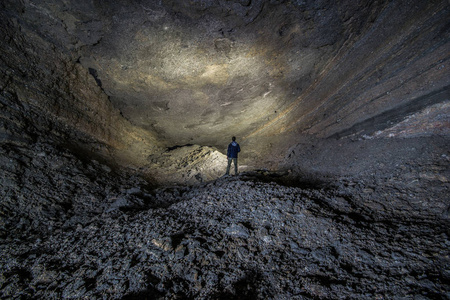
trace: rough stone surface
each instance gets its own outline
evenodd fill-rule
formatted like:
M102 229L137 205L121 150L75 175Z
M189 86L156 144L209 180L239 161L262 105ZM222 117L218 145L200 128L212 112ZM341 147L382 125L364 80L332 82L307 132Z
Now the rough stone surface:
M442 299L450 299L449 222L450 154L448 66L450 11L448 1L247 1L243 0L145 1L5 0L0 2L0 225L0 297L8 299ZM225 148L234 134L241 146L239 177L222 177L226 167Z
M5 42L0 45L1 58L0 71L1 129L3 143L12 139L23 139L27 133L32 140L56 138L62 143L67 143L104 156L109 156L116 151L122 152L115 157L122 158L127 156L126 163L135 163L147 154L158 150L158 143L152 135L142 129L133 126L121 116L120 111L113 107L107 96L97 85L94 79L81 64L74 62L72 57L41 35L22 25L19 21L8 15L14 11L8 9L8 3L2 3L1 20L1 37Z
M172 184L181 183L191 185L213 180L218 178L224 174L227 160L226 156L211 147L203 147L196 145L189 145L185 146L178 146L169 148L163 153L157 153L148 157L145 166L140 168L140 173L149 174L159 182L167 184ZM240 170L245 170L246 166L240 166Z
M159 145L170 147L189 144L214 147L224 154L230 135L237 135L247 150L241 157L245 164L263 167L262 161L274 152L269 149L270 139L282 134L282 142L293 146L296 139L289 138L291 133L310 134L321 137L369 134L388 128L414 115L417 120L403 128L403 135L409 136L421 128L421 135L436 134L449 134L448 108L449 90L448 54L450 49L447 21L450 16L448 1L277 1L254 1L202 0L188 2L171 0L157 1L12 1L2 1L2 87L17 94L21 102L34 105L102 141L114 145L119 159L134 157L138 165ZM437 112L431 115L420 112L430 107ZM121 120L119 112L129 121Z
M231 298L250 299L377 299L446 299L450 296L449 225L449 153L413 161L398 161L397 171L388 176L343 176L334 180L292 182L287 175L264 171L243 173L238 176L230 176L191 187L183 186L156 188L132 172L116 170L88 157L82 161L68 151L41 142L27 146L2 145L0 185L2 195L0 233L0 293L3 298L34 298L57 299L65 298L114 299L227 299Z

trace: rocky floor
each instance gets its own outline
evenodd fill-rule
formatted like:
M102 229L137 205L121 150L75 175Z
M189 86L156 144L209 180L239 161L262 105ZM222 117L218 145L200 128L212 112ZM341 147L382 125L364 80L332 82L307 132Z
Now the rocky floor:
M0 148L1 167L0 184L2 198L0 206L0 294L2 298L23 299L251 299L450 299L450 280L448 201L448 183L430 180L429 201L422 201L420 215L414 203L405 208L407 197L425 198L422 185L401 186L400 177L392 176L361 180L342 178L334 182L311 182L288 186L282 176L265 172L250 172L222 178L193 187L181 186L154 188L141 178L130 173L113 169L92 159L80 160L67 151L44 143L38 143L27 147L4 145Z

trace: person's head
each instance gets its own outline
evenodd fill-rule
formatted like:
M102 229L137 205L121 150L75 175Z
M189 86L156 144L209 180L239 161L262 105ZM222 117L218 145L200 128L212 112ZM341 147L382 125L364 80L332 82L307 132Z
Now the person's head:
M236 139L236 137L234 135L232 138L232 141L235 141Z

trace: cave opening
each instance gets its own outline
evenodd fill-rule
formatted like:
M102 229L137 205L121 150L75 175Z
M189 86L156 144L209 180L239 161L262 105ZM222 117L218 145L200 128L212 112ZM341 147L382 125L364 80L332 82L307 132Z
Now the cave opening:
M449 1L268 1L221 0L101 1L5 0L0 3L0 109L0 297L7 299L334 299L446 299L450 297L449 222L450 137L449 56L450 50ZM235 135L240 146L238 176L225 176L227 147Z

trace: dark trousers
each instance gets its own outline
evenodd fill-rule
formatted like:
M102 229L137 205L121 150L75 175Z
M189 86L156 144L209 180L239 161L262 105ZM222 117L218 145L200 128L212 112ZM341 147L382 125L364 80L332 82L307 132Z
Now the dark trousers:
M229 175L231 164L233 160L234 163L235 171L235 175L239 174L238 173L237 158L228 158L228 163L226 173L226 175Z

